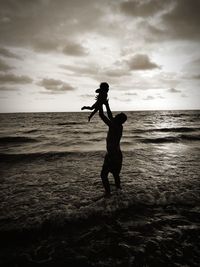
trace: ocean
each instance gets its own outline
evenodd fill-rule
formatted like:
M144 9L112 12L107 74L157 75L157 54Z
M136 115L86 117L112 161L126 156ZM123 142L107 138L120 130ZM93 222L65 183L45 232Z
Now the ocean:
M124 126L121 148L123 153L123 165L121 173L122 192L116 191L112 175L108 176L111 186L112 196L108 199L103 197L104 190L101 183L100 174L106 149L107 127L96 114L88 124L88 113L84 112L64 113L36 113L0 114L0 180L0 231L1 239L0 266L132 266L200 266L200 182L199 178L200 168L200 110L194 111L138 111L126 112L128 119Z

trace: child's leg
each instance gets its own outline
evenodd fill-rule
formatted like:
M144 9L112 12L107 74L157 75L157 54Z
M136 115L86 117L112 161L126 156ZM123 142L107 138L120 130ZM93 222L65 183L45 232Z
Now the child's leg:
M91 107L89 106L84 106L80 109L82 110L86 109L93 110L94 109L92 105Z
M99 109L96 109L89 115L88 120L89 122L90 120L98 110Z

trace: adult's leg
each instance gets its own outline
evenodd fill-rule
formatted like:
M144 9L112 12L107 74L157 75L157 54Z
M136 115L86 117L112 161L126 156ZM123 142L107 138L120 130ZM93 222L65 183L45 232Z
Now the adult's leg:
M121 170L122 164L122 159L123 159L121 151L119 151L113 155L112 156L112 173L114 177L116 187L120 189L121 189L121 185L119 184L121 184L120 177L119 175Z
M109 172L108 170L104 165L101 172L101 177L102 181L106 194L110 195L110 186L108 178L108 174Z
M121 184L120 177L118 172L114 172L113 175L115 182L116 188L121 189Z

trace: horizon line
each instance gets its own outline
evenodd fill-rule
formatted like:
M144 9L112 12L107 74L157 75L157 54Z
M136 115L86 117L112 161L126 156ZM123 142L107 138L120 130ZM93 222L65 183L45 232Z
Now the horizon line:
M134 112L155 111L200 111L200 108L195 108L193 109L149 109L139 110L141 109L135 110L112 110L112 112ZM10 112L0 112L0 114L8 114L25 113L90 113L90 111L15 111L17 112L12 111Z

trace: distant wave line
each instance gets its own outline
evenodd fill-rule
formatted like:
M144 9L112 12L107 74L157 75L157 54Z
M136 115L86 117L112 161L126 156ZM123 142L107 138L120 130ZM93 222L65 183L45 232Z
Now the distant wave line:
M176 137L172 136L163 137L155 138L148 138L142 139L142 142L147 143L162 143L172 142L174 143L183 141L181 140L192 141L200 141L200 136L184 135L180 135Z
M74 122L69 122L57 123L58 126L62 126L73 125L79 125L84 123L78 122L72 121Z
M33 130L27 130L23 132L25 133L33 133L38 131L38 129L31 129Z
M33 138L22 136L7 136L3 137L0 137L0 144L9 143L22 143L26 142L24 143L29 142L37 142L37 140Z
M159 128L151 129L153 128L147 129L137 129L133 131L137 133L154 132L195 132L200 130L200 128L184 127L174 127L170 128Z
M72 156L79 157L79 158L86 154L94 156L98 154L98 155L105 152L100 150L96 150L94 151L52 151L42 152L24 153L0 153L0 160L3 161L11 161L16 160L14 161L22 160L41 159L57 158L61 157Z

